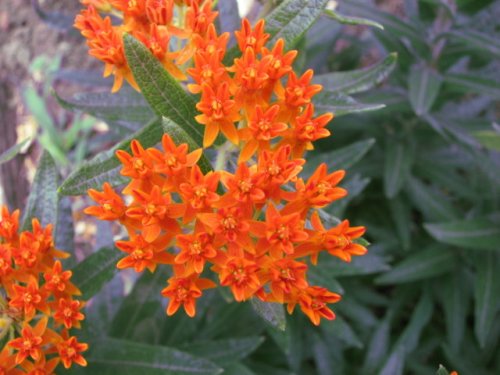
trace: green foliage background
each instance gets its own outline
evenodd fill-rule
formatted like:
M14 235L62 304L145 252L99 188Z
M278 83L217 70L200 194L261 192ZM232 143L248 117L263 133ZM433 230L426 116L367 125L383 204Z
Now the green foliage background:
M337 319L314 328L301 313L286 317L281 307L258 302L239 304L228 300L226 295L215 291L202 299L195 319L180 314L166 318L159 293L168 277L168 272L145 273L132 282L114 272L120 253L114 249L108 226L99 228L96 252L74 267L75 283L80 286L88 303L84 337L90 342L89 368L71 370L76 374L191 374L274 375L288 374L313 375L361 374L365 375L434 374L441 363L463 375L492 375L500 373L500 322L499 315L500 277L500 126L496 123L500 93L499 2L483 0L406 0L401 14L388 14L367 1L342 0L334 12L325 10L327 0L286 0L267 4L267 30L274 39L281 37L301 52L295 67L300 71L312 66L325 90L315 98L316 108L337 114L330 126L334 137L318 144L308 161L310 170L325 160L331 168L345 168L349 172L343 184L350 192L348 198L331 206L323 215L333 223L339 218L348 218L353 225L366 225L370 253L347 264L328 257L320 259L318 267L310 270L311 281L346 296L335 307ZM57 246L73 250L71 211L67 196L84 194L88 188L98 188L107 180L118 186L124 182L114 150L129 149L130 139L138 138L145 146L154 146L166 130L179 141L200 144L201 133L193 118L195 99L184 91L134 38L126 37L126 55L144 96L126 89L117 94L108 94L109 84L87 72L56 71L59 80L91 83L98 92L82 89L82 93L69 97L56 96L63 107L88 114L105 121L111 127L106 138L91 135L88 121L78 118L72 131L58 132L56 123L46 117L40 97L28 88L25 93L31 110L44 124L40 141L47 151L41 158L25 217L40 216L44 222L57 222ZM221 30L231 31L239 24L235 1L219 1ZM21 149L19 145L0 156L0 162L7 162ZM47 22L65 20L37 10ZM344 43L349 46L336 53L335 46ZM117 145L111 150L102 150L110 141ZM234 57L238 51L232 48L227 54ZM369 53L373 63L364 63ZM440 367L438 375L449 373Z

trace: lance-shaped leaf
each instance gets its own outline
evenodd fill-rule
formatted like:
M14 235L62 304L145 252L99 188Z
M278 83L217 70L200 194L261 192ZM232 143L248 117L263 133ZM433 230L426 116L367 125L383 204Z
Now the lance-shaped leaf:
M443 223L423 224L428 233L437 240L444 243L466 248L477 250L498 250L498 245L500 242L500 226L498 220L494 220L490 218L477 218L475 219Z
M168 347L142 344L124 340L114 339L105 339L89 343L90 350L86 356L89 364L84 373L89 373L103 375L113 375L119 373L131 375L213 375L222 373L222 369L209 360L203 358L199 358L187 353Z
M385 107L385 104L371 103L361 103L349 96L341 93L324 90L314 96L313 101L315 107L319 113L332 112L337 117L352 113L356 113L377 110Z
M256 298L251 299L251 304L255 312L261 317L269 324L279 330L284 331L286 328L286 321L284 309L283 305L276 303L263 302Z
M46 151L44 151L38 165L36 174L33 182L22 222L22 226L23 230L31 230L31 219L37 217L43 226L50 224L56 225L57 221L58 202L57 187L59 183L59 174L52 156Z
M474 137L478 140L481 145L488 149L500 152L500 133L496 131L490 130L485 130L483 131L478 131L473 133Z
M452 30L444 35L450 36L452 40L457 40L464 43L468 46L479 51L483 51L488 53L495 57L500 58L500 43L498 39L490 36L490 35L471 29L464 29L460 30Z
M135 130L155 119L155 115L149 106L141 95L135 91L122 89L120 92L112 94L108 92L88 93L77 93L70 99L61 98L56 92L54 94L59 103L65 108L74 111L80 111L89 114L106 122L111 126L116 125L129 130Z
M116 264L123 254L116 249L112 249L104 248L90 255L77 265L72 271L73 273L72 282L81 290L83 299L88 300L98 292L106 283L112 279L116 272Z
M446 75L445 74L444 79L446 83L451 84L461 89L460 91L471 92L491 97L495 99L500 99L500 84L492 80L486 78L471 74L454 73L450 73Z
M376 64L366 68L356 70L341 72L336 72L315 76L314 82L322 85L326 90L334 92L341 92L347 94L359 93L370 89L384 81L392 71L396 65L397 57L397 53L391 53L384 59Z
M433 277L449 272L454 266L454 257L452 252L448 249L438 244L416 253L406 258L400 263L396 265L389 271L380 276L375 280L378 285L395 284L404 283L427 279Z
M441 365L439 365L439 368L436 374L437 375L449 375L449 373L445 367Z
M384 190L386 198L392 198L396 196L408 178L413 160L413 155L412 148L404 142L399 141L395 139L389 139L385 151L384 174Z
M179 348L185 351L196 356L208 359L221 366L226 366L239 360L245 358L258 348L264 341L263 337L254 336L254 337L237 338L229 339L213 340L196 342L192 342Z
M428 113L435 101L439 93L442 82L442 78L435 71L425 64L419 64L412 67L409 78L409 99L413 109L418 116L420 116Z
M348 16L343 15L333 10L328 9L324 11L326 15L331 18L342 24L351 25L360 25L371 26L376 27L383 30L385 28L380 23L364 18Z
M333 170L338 169L347 169L362 159L375 143L375 139L371 138L370 139L359 141L333 151L316 155L312 157L308 160L307 166L311 166L310 172L312 173L315 167L324 162Z
M170 119L176 123L185 130L194 141L201 145L203 137L203 127L195 121L195 117L198 113L195 107L196 103L194 97L187 93L177 81L166 71L162 65L150 52L146 46L130 35L126 34L124 38L125 55L136 81L139 86L144 97L156 114Z
M161 139L163 132L160 121L157 120L150 123L111 149L100 153L90 160L86 162L79 168L68 176L68 177L59 188L59 193L63 195L76 195L85 194L89 188L100 189L104 182L109 182L113 187L124 183L128 180L120 174L121 164L115 156L115 151L120 149L131 153L130 144L133 139L137 139L145 148L155 146Z
M0 165L7 162L11 160L18 155L25 146L27 144L31 142L31 138L27 138L21 142L7 149L7 150L0 154Z
M475 299L475 312L474 331L481 348L485 348L487 339L491 331L491 327L493 323L500 306L498 298L500 294L500 278L498 268L500 264L495 254L491 253L477 259L477 264L474 295Z
M285 0L270 13L265 18L265 29L266 33L270 34L270 39L267 45L273 45L279 38L283 38L287 49L293 48L301 37L312 25L323 12L328 0ZM227 65L231 64L234 58L238 56L239 52L238 46L235 46L227 51L224 61Z

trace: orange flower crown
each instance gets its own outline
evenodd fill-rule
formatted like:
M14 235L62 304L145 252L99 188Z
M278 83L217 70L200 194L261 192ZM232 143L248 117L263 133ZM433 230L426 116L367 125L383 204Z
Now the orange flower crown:
M79 328L84 316L80 311L84 303L74 298L82 293L71 282L72 271L63 270L61 262L55 258L68 258L68 254L54 248L51 224L44 228L36 218L32 220L32 231L24 231L18 234L20 210L10 213L6 207L0 209L0 374L16 375L21 374L52 374L61 361L65 368L71 368L73 362L84 367L87 363L81 353L87 350L88 345L77 341L76 336L70 336L70 329Z
M196 121L205 127L203 148L211 147L221 132L228 141L219 150L215 171L203 172L197 164L202 155L202 149L188 150L187 144L176 145L168 134L163 135L162 150L154 148L144 149L136 139L131 144L131 154L120 150L115 154L124 166L120 173L132 179L121 193L131 197L129 205L105 182L102 192L90 189L88 194L98 205L87 208L85 212L102 220L119 221L128 230L129 240L116 242L116 246L127 255L117 264L118 268L133 268L140 273L146 268L153 272L160 263L172 266L173 274L161 295L169 299L167 314L172 315L182 306L189 316L195 316L195 302L204 289L215 287L215 282L202 276L208 268L218 275L220 285L229 287L238 302L255 297L268 302L285 303L290 314L297 304L316 326L321 318L332 319L336 316L326 305L339 301L340 296L321 287L310 285L307 279L308 259L315 265L322 250L349 263L351 256L366 254L366 248L354 241L366 231L363 227L351 227L347 219L333 228L324 228L319 209L345 196L348 191L337 186L346 173L341 170L328 173L326 164L321 164L307 180L298 177L305 163L304 152L313 148L313 141L330 136L326 126L333 116L330 112L316 116L311 98L321 90L321 85L312 84L313 71L309 70L299 77L291 68L298 51L285 51L285 43L281 38L271 47L265 47L269 37L262 19L254 27L244 18L241 30L234 32L242 55L229 66L223 65L229 33L218 35L213 23L217 15L212 9L212 1L134 0L89 1L113 13L122 12L122 26L112 26L109 17L103 19L91 5L78 16L76 25L88 40L91 54L106 62L106 74L115 74L114 92L124 80L137 87L124 56L121 34L128 32L143 42L170 73L180 80L190 77L187 87L192 93L201 94ZM168 51L174 37L181 47L177 52Z

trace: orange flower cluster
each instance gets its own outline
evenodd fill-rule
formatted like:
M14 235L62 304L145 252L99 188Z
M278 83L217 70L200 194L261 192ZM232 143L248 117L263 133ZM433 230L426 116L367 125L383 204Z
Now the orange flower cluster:
M60 261L54 258L66 258L68 254L55 249L50 225L43 228L37 219L32 220L32 231L24 231L18 234L19 224L19 211L9 212L6 207L2 207L0 214L0 375L40 374L51 375L60 362L68 369L74 363L83 366L87 363L81 353L87 350L87 344L79 343L75 336L70 336L69 329L79 328L84 316L81 312L84 303L74 298L82 293L70 281L72 273L63 269Z
M83 5L88 5L75 20L75 26L87 40L91 55L104 62L105 66L104 76L114 75L115 79L112 91L114 92L120 89L124 79L130 83L134 88L138 89L125 57L122 38L124 33L129 33L144 43L169 73L178 79L183 80L187 78L179 67L191 59L199 44L209 33L217 14L212 8L212 0L205 1L197 0L82 0ZM113 25L110 16L102 17L98 11L109 13L122 21L119 25ZM178 46L176 51L170 51L173 38L175 38Z
M192 32L190 41L176 58L192 58L192 66L185 71L192 78L188 88L192 93L201 94L196 120L205 127L203 147L211 147L221 132L228 141L219 151L217 170L204 173L197 164L203 149L189 150L186 144L176 145L168 134L163 136L163 151L155 148L144 149L136 139L131 144L131 153L117 151L116 155L123 165L121 174L132 179L122 193L129 196L128 205L106 182L102 191L90 190L89 195L98 205L87 208L86 213L104 220L119 221L128 230L129 240L116 242L117 247L127 255L118 263L118 268L134 268L138 273L146 269L153 272L159 264L171 265L174 273L161 295L170 299L166 313L171 316L181 305L189 316L195 316L195 302L203 290L217 285L205 276L209 269L217 274L220 285L229 287L238 302L254 297L265 301L287 304L290 314L297 304L316 326L321 318L334 319L334 314L326 305L338 301L340 296L321 287L309 285L306 275L308 258L315 265L322 250L349 262L352 256L365 254L366 249L354 241L364 234L364 227L351 227L347 220L332 228L325 228L320 217L320 209L345 196L348 191L337 186L346 173L341 170L329 173L326 164L321 164L306 181L299 176L305 162L303 156L316 140L330 136L326 126L333 116L330 112L316 116L312 98L322 87L311 83L314 71L310 70L299 76L291 69L297 51L285 51L285 43L281 38L270 48L265 47L270 35L265 33L264 21L259 21L253 28L246 18L235 35L242 56L226 67L224 61L229 34L218 35L213 24L215 13L211 11L212 1L194 1L187 2L186 25ZM145 9L132 14L121 8L125 13L125 25L137 25L139 19L153 27L149 2L136 0L133 4L143 4ZM198 14L195 24L187 21L190 14ZM153 1L157 4L172 4L166 1Z

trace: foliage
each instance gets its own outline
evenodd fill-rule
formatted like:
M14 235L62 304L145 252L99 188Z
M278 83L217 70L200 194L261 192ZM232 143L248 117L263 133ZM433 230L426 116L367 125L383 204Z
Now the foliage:
M309 273L310 281L345 296L336 306L336 319L314 327L301 314L284 315L281 308L257 300L236 304L226 292L211 290L199 301L194 319L181 314L166 318L158 295L171 275L166 271L140 274L139 278L117 275L115 265L121 255L109 242L73 268L73 281L82 290L84 299L92 298L87 306L82 339L90 344L87 369L73 368L70 372L107 374L117 369L128 373L169 374L364 374L368 375L449 374L440 362L462 374L492 375L500 372L500 362L497 357L500 340L499 302L500 228L499 128L495 121L498 110L493 104L500 96L498 76L498 2L483 0L429 0L407 1L397 15L380 10L367 1L345 0L335 9L326 10L327 1L284 0L266 15L271 38L283 37L300 52L294 66L296 70L315 69L315 82L323 85L323 92L314 98L317 110L335 112L336 118L329 124L334 138L317 142L316 149L307 155L309 166L303 171L310 176L318 165L325 161L330 169L349 169L343 185L351 194L321 212L322 221L334 227L340 217L348 216L353 224L367 226L368 254L348 263L323 255ZM101 188L103 181L118 187L127 182L113 153L118 150L130 151L131 140L138 139L146 148L159 144L164 131L192 144L201 144L203 136L194 120L196 97L187 93L161 69L161 64L145 66L132 37L125 36L127 58L142 95L127 87L111 95L109 83L87 72L58 70L53 76L64 82L83 83L88 88L70 98L56 93L57 101L66 108L94 116L106 122L109 129L106 139L89 132L93 122L74 124L63 133L42 102L48 88L25 88L24 99L43 130L38 140L51 154L59 166L66 165L58 191L42 181L58 179L56 164L46 154L41 160L27 212L46 221L57 222L56 232L68 222L60 197L85 194L88 188ZM221 30L233 31L241 23L234 13L235 1L219 1ZM18 144L0 156L0 163L9 161L24 145ZM37 8L47 22L58 18ZM236 46L228 52L230 58L239 54ZM207 155L206 169L217 155ZM377 57L366 65L367 54ZM364 31L360 39L352 31ZM47 213L48 205L59 208Z

